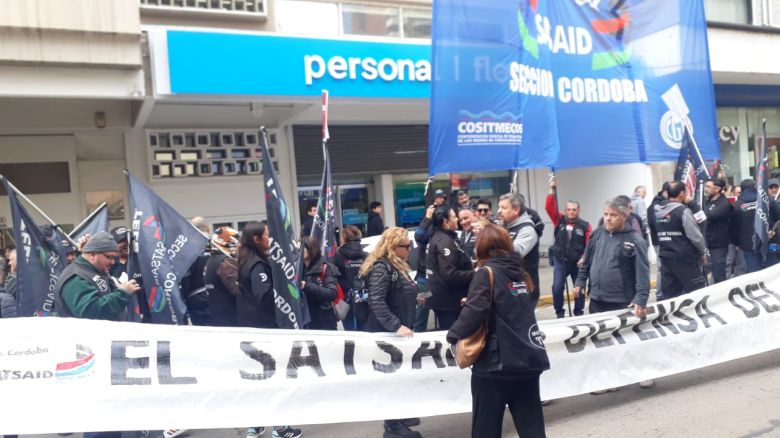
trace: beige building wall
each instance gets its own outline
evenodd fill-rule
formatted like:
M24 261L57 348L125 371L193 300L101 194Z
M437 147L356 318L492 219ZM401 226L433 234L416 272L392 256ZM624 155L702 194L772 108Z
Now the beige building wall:
M140 38L140 18L138 0L3 0L0 4L0 39L3 43L0 47L0 64L19 64L42 63L62 65L93 66L126 69L138 69L142 65Z

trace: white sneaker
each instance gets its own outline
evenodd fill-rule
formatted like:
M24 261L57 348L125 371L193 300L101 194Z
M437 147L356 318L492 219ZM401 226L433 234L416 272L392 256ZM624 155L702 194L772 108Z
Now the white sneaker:
M246 437L249 438L255 438L264 435L265 431L265 427L253 427L247 429L247 433Z
M648 379L650 380L646 380L639 383L640 388L646 389L654 387L654 380L652 379Z
M170 430L165 430L163 433L163 437L166 438L172 438L177 437L183 434L189 430L187 429L168 429Z

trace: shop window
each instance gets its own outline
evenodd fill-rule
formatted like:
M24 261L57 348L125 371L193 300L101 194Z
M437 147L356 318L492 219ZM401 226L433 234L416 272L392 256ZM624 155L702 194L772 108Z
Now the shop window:
M339 34L339 17L338 4L333 3L293 0L277 0L275 4L275 13L277 24L277 31L283 33L302 34L324 36L335 36Z
M405 38L431 38L432 16L432 11L429 9L403 8L403 34Z
M260 174L263 155L259 142L260 137L257 131L235 131L205 130L200 132L183 130L172 130L168 131L149 131L147 135L147 144L150 149L152 177L156 179L225 176L251 176ZM276 137L269 134L269 143L272 148Z
M400 9L395 7L388 7L368 6L343 3L342 8L343 33L347 35L370 35L375 36L400 37Z
M4 176L23 193L27 195L42 194L65 193L70 193L71 189L70 182L69 166L68 162L40 162L36 163L4 163L0 164L0 175ZM6 195L5 191L0 184L0 195Z
M704 4L705 8L705 13L707 21L712 22L719 22L741 24L752 24L750 0L705 0Z

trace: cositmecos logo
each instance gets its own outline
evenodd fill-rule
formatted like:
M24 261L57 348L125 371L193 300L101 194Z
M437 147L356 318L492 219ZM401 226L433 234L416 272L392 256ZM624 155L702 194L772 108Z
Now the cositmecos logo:
M539 46L547 46L550 51L555 54L560 52L568 54L591 55L591 66L593 70L601 70L628 63L631 57L631 48L600 50L594 51L592 33L599 34L605 36L598 41L608 41L607 36L612 35L614 43L609 45L615 47L624 47L624 31L629 26L631 19L630 15L627 11L626 0L613 0L612 5L608 10L608 14L613 18L590 20L590 29L578 27L558 25L552 26L548 18L538 13L539 2L545 0L525 0L520 2L517 14L522 47L527 52L536 59L539 59ZM589 7L597 12L601 12L601 3L607 3L603 0L574 0L579 7Z

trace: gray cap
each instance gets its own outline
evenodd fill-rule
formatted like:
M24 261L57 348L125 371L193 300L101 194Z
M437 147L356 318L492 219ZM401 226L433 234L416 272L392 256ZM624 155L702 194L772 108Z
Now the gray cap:
M434 197L445 197L446 199L446 195L444 191L440 189L437 189L434 193Z
M119 251L117 243L112 235L107 232L101 231L92 236L83 249L82 252L87 253L94 253L117 252Z
M780 186L780 180L776 178L772 178L768 180L767 188L768 187L775 185Z

